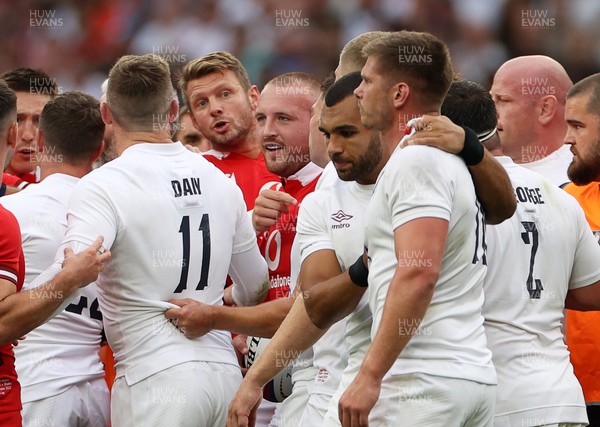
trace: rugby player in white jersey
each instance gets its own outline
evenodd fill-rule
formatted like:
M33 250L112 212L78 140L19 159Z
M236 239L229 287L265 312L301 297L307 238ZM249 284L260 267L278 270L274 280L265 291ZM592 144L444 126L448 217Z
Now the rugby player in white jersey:
M494 425L498 427L554 425L567 426L584 426L588 422L582 389L574 374L562 329L565 307L577 309L582 308L578 301L599 305L599 298L590 298L590 292L600 292L600 249L576 200L541 175L519 166L504 154L496 130L496 110L490 94L477 83L466 81L456 81L452 85L440 111L457 124L469 127L487 139L484 143L488 149L504 166L511 179L518 203L515 215L501 224L487 228L488 271L484 283L485 302L483 309L486 333L498 376L498 382Z
M60 312L69 303L64 301L81 287L93 282L110 257L110 252L97 255L102 243L102 238L96 239L90 247L75 255L68 249L59 249L65 256L54 266L53 275L42 275L34 280L35 288L27 291L21 291L25 276L25 263L22 249L20 227L14 215L4 208L0 206L0 290L0 417L3 425L17 426L22 424L20 386L15 368L15 359L13 350L16 340L40 325L56 312ZM14 146L17 134L17 95L0 79L0 165L4 162L8 148Z
M27 339L14 349L23 406L22 416L25 425L44 425L50 423L63 426L107 426L109 421L109 392L104 378L104 370L98 354L102 333L102 318L99 308L95 283L81 289L80 295L58 315L27 334ZM80 178L91 171L93 162L98 159L103 148L102 140L104 129L98 100L81 92L67 92L49 100L42 110L36 144L41 148L40 162L42 182L14 195L2 199L1 203L15 215L20 224L26 268L23 290L28 290L32 281L52 263L66 231L68 202L74 187Z
M250 370L230 407L229 421L231 425L245 425L251 409L256 402L260 386L279 370L278 367L286 364L295 351L305 348L316 341L323 331L313 326L307 316L301 299L299 299L266 350ZM354 309L362 294L348 279L348 272L333 280L316 285L308 292L305 300L307 304L318 304L314 312L313 323L325 327L336 321L333 316L342 317ZM484 171L479 165L493 165L495 171L502 170L501 166L495 162L488 153L484 153L483 160L478 164L471 167L474 179L483 190L490 180L496 185L503 200L498 206L502 209L490 209L490 216L494 216L493 221L500 221L511 215L514 210L514 197L510 188L510 184L504 172L500 172L500 180ZM461 142L464 137L464 133L454 134L451 138L460 137ZM332 306L337 310L341 309L341 314L331 310Z
M220 305L224 301L241 305L257 304L264 298L268 286L266 263L259 253L240 189L206 160L170 140L171 124L176 121L178 108L171 82L168 64L157 55L123 56L110 71L106 103L100 103L104 123L113 125L118 158L82 178L75 188L69 206L68 227L64 242L77 248L99 232L105 237L104 246L116 254L96 283L107 337L115 356L117 377L112 390L111 415L113 427L130 426L133 419L138 425L174 426L221 425L225 422L226 406L242 379L228 332L214 331L192 340L162 315L166 309L176 307L166 301L176 298L192 298L208 304ZM224 296L224 285L228 271L237 284Z

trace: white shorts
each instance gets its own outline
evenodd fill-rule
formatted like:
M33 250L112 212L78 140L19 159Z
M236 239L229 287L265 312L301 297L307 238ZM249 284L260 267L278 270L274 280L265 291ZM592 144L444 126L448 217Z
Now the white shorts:
M309 396L309 388L313 381L314 380L309 381L298 381L294 383L291 395L286 398L282 403L278 413L278 419L276 424L272 423L269 427L300 427L300 420L308 402Z
M419 374L410 375L390 376L386 377L382 383L380 398L369 415L369 425L385 427L416 427L420 426L435 427L493 427L496 386L483 384L466 380ZM338 404L341 394L339 388L329 405L324 424L327 427L341 426L338 416Z
M267 427L273 424L273 425L277 426L278 408L281 404L279 403L272 402L263 398L260 405L257 409L256 416L255 427Z
M108 427L110 415L109 391L104 377L75 385L57 395L23 404L22 414L23 420L23 426L50 426L73 427Z
M129 387L124 377L117 378L113 386L111 407L112 417L112 427L151 426L156 427L220 427L225 426L229 403L240 385L242 378L239 366L217 363L196 361L184 363L171 367Z
M302 415L299 426L304 427L322 426L326 415L329 403L332 397L330 395L313 393L309 397L306 407Z

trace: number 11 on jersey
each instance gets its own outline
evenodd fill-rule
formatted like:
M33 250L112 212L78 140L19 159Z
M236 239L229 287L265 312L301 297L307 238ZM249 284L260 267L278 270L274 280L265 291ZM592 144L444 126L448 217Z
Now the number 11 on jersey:
M208 276L211 252L210 229L208 213L202 215L198 231L202 232L202 259L200 279L195 289L200 290L205 289L208 284ZM187 288L190 260L191 243L190 222L190 217L187 215L182 218L180 226L179 233L182 233L183 252L182 269L178 286L173 293L180 293Z

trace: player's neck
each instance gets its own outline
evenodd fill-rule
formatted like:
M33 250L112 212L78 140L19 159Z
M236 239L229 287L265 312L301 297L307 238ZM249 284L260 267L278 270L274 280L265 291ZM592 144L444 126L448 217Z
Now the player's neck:
M254 137L249 135L250 136L241 141L235 142L228 144L223 144L213 143L213 149L218 152L231 153L255 159L259 157L260 149L258 143Z
M116 149L119 156L129 147L138 144L143 143L166 144L173 143L169 133L165 131L160 131L154 132L136 131L128 132L115 127L114 136Z
M58 173L75 177L76 178L81 178L92 171L92 167L91 163L88 164L75 166L64 162L54 163L56 162L42 162L41 166L41 179L42 181L50 175Z
M439 111L431 108L406 108L397 112L393 125L389 128L381 132L381 135L386 144L391 154L405 135L406 125L409 120L406 118L416 118L425 115L439 115Z

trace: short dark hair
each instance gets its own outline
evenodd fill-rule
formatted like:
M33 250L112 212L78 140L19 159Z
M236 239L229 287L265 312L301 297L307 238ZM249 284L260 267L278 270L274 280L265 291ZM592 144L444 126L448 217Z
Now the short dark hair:
M15 122L16 118L16 95L14 91L7 85L5 81L0 79L0 133L3 133L8 127L11 123Z
M589 94L590 96L586 107L588 112L592 112L596 114L600 115L599 109L600 107L600 73L596 73L585 78L574 84L567 93L567 99L576 96L584 94Z
M347 97L353 95L354 90L361 84L362 81L361 72L352 72L341 77L336 81L333 84L328 90L325 95L324 102L327 107L332 107Z
M158 121L160 125L166 125L170 104L176 97L175 91L172 85L170 72L168 63L158 55L150 54L143 55L127 55L120 58L110 71L106 98L109 109L116 123L128 131L153 131Z
M40 126L46 147L51 155L59 155L64 157L67 162L78 164L77 163L89 161L91 155L95 153L101 145L103 137L105 126L101 116L99 100L90 95L76 91L62 93L49 101L44 107L40 116Z
M196 59L186 64L179 80L179 85L186 104L189 106L189 100L187 94L187 86L190 81L216 72L223 73L226 71L230 71L234 73L243 90L247 92L252 87L246 70L240 61L235 56L228 52L222 51L211 53Z
M56 80L52 78L44 71L40 69L33 69L24 67L20 67L4 72L0 77L0 79L4 79L9 87L16 92L25 92L35 94L46 95L52 98L58 95L58 91L59 89Z
M378 58L378 72L390 79L404 79L410 84L412 89L420 93L423 104L440 106L453 79L454 74L448 48L443 41L428 33L402 30L404 31L386 33L376 38L365 46L362 52L366 57L373 56Z
M497 114L495 104L489 92L481 85L472 81L464 80L453 81L441 107L441 113L449 118L456 124L470 128L479 134L493 130L497 124Z

